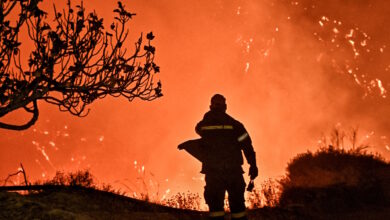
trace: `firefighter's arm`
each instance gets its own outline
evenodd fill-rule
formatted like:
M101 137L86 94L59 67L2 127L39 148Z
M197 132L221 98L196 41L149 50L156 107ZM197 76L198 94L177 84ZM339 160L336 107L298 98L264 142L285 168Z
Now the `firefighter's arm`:
M256 154L252 145L252 142L250 137L248 133L245 128L241 125L241 129L238 129L241 131L239 136L237 140L238 140L241 146L247 161L250 166L249 173L250 176L252 180L256 178L258 175L258 169L256 163Z
M249 134L247 138L247 139L241 142L242 149L249 165L255 167L256 167L256 155L253 148L250 137L249 138Z
M248 146L243 148L244 154L246 158L248 163L250 166L249 171L249 175L251 180L255 179L258 175L258 169L256 163L256 155L253 149L253 146L251 145L246 145Z

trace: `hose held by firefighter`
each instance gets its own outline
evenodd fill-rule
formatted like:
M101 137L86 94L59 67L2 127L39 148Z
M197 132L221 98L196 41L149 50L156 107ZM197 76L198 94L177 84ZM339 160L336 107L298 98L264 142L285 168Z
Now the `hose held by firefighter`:
M228 200L231 213L231 219L247 219L244 195L246 185L243 175L244 172L242 168L243 162L242 151L247 161L250 166L249 170L250 182L248 186L249 192L253 187L253 181L258 175L258 169L256 163L256 156L253 148L251 139L243 124L236 120L226 113L227 107L225 97L219 94L215 94L211 99L210 110L206 113L201 121L196 125L195 130L202 138L185 142L179 145L179 149L184 149L202 162L202 168L201 173L205 174L205 182L204 197L209 209L209 215L212 220L224 219L225 214L224 209L224 203L225 193L227 190L228 196Z

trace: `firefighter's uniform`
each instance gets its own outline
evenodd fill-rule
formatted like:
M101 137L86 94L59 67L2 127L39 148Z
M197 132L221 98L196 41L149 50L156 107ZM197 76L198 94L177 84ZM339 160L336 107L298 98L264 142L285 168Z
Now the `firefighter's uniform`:
M243 176L243 170L241 166L243 163L242 151L243 151L248 163L251 167L250 174L253 180L257 175L257 170L255 153L251 142L251 138L242 124L227 114L223 111L211 109L196 126L195 130L202 138L207 149L206 159L202 164L202 169L201 173L205 173L205 180L206 184L204 194L205 200L209 207L210 215L210 219L224 219L224 201L225 193L227 190L230 210L232 219L246 219L244 194L246 185Z

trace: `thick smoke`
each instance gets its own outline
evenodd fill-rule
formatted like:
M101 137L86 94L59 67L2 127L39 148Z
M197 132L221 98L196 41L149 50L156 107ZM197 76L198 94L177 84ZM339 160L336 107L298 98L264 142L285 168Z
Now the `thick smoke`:
M56 170L69 170L89 168L100 181L114 184L129 183L139 177L138 168L144 164L146 173L152 172L154 181L161 182L161 191L170 188L180 191L192 190L200 191L203 185L199 172L200 164L185 153L176 149L177 144L188 139L197 138L193 128L208 109L210 97L215 93L223 93L227 99L229 113L245 124L252 137L262 178L276 178L283 174L287 162L298 153L316 149L318 141L323 133L327 134L335 125L340 124L347 129L359 126L362 141L367 141L376 146L372 149L380 152L386 157L390 156L386 148L389 124L389 100L386 96L389 85L388 41L389 31L387 27L390 7L385 1L335 1L281 1L223 1L139 0L125 2L136 14L131 31L130 48L138 33L152 31L156 34L157 62L161 67L164 96L159 100L149 103L137 101L130 103L122 99L105 99L93 105L89 116L81 119L73 117L45 104L41 104L41 115L36 127L24 132L1 131L1 162L0 175L5 176L17 168L19 161L23 162L31 178L40 179L43 172L47 177L53 175ZM97 13L109 18L113 7L110 1L94 5ZM93 1L85 1L85 6L91 5ZM369 140L365 140L367 134L371 135Z

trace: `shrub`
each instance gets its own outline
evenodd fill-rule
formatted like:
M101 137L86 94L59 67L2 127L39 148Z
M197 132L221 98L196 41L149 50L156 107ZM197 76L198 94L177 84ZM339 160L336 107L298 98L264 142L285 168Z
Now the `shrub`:
M83 187L90 188L95 188L96 186L92 175L89 170L83 170L81 171L71 172L67 174L63 173L65 172L57 171L56 173L52 180L48 180L43 184L52 185L73 186Z
M349 208L355 208L363 206L378 205L385 204L390 197L389 190L390 185L387 177L390 172L390 164L378 155L376 155L354 148L347 150L330 146L326 148L323 147L313 153L309 152L297 155L288 165L286 176L281 182L282 191L279 203L283 206L297 204L308 206L316 206L317 208L333 210Z
M201 199L198 193L192 193L188 191L187 193L180 193L180 192L173 196L168 199L162 201L161 204L164 205L175 208L191 210L199 210L201 209L200 204Z

